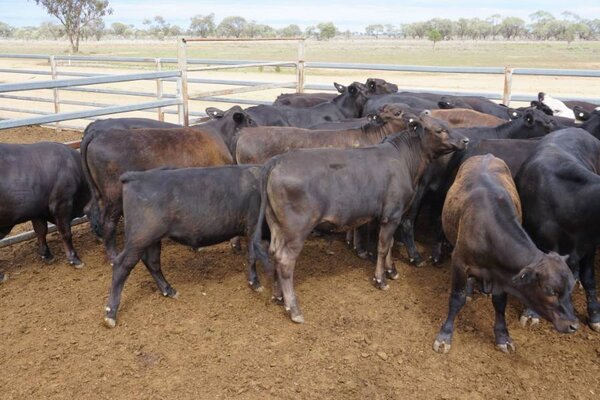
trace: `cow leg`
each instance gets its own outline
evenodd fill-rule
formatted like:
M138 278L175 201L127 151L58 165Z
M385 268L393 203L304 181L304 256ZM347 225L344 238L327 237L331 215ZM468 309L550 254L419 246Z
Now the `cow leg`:
M252 235L247 236L248 258L248 267L247 272L248 282L251 289L258 292L262 292L263 288L258 277L256 267L256 263L257 257L255 249L252 243Z
M536 312L529 308L525 308L522 313L520 319L520 323L522 327L526 327L529 322L532 326L536 325L540 323L540 316Z
M515 347L507 329L505 317L505 312L507 301L507 296L506 292L501 294L492 294L492 301L495 311L495 324L494 328L496 348L505 353L515 352Z
M392 258L393 245L394 241L393 236L392 236L390 248L389 249L385 259L385 273L387 278L389 279L396 280L399 278L399 274L396 268Z
M239 254L241 251L241 238L240 236L236 236L229 241L230 246L235 254Z
M108 260L112 265L117 255L116 242L116 234L117 226L120 216L120 214L115 208L108 206L103 214L103 220L102 224L103 234L102 236Z
M353 235L353 248L359 258L364 259L369 259L370 254L368 250L369 240L370 223L366 223L358 227L352 231Z
M275 254L276 266L279 283L281 287L285 309L289 313L292 320L297 323L304 323L304 318L298 305L293 285L293 274L296 260L302 248L302 241L297 241L282 246Z
M600 332L600 305L598 301L595 279L594 263L595 255L595 249L591 249L582 260L580 266L580 279L585 291L587 303L587 308L590 327L596 332Z
M381 223L379 232L378 245L378 255L374 278L373 278L375 286L379 289L383 290L387 290L389 287L386 281L385 273L387 264L386 261L389 252L391 261L391 250L393 242L393 235L398 225L398 223L388 222L386 223ZM390 268L391 272L395 271L395 268Z
M161 268L161 242L159 241L146 248L146 249L142 256L142 260L143 262L154 279L160 291L165 297L176 298L178 297L178 292L168 283L163 274Z
M120 304L121 296L124 284L130 273L141 257L144 252L144 249L131 249L126 246L123 252L116 257L113 266L113 270L111 287L108 298L108 302L105 311L105 315L104 322L107 327L112 328L116 326L116 319L118 308Z
M32 219L32 223L34 231L35 232L38 244L38 253L44 262L49 263L53 261L53 257L47 244L46 237L48 228L46 220L42 219Z
M56 225L62 239L64 249L67 256L67 260L69 264L77 268L82 268L84 265L78 256L73 246L72 240L71 221L72 207L68 206L57 212L56 219Z
M455 318L466 302L466 288L467 278L463 271L462 266L459 266L457 262L453 260L452 271L452 289L449 300L449 306L448 315L439 332L433 345L434 352L443 353L447 353L450 351L454 327Z
M443 231L441 218L443 206L445 199L446 190L443 195L437 194L433 199L431 209L431 213L433 221L433 229L436 239L434 246L433 244L431 259L434 265L439 265L443 260L443 248L446 243L448 243Z
M283 305L283 295L280 283L279 282L279 275L277 271L277 268L274 268L273 272L272 281L272 294L271 301L279 305Z
M425 266L425 261L418 251L415 243L414 234L414 227L419 211L421 205L421 201L424 194L424 188L419 184L414 199L409 211L401 223L400 228L402 240L406 248L410 263L418 267Z

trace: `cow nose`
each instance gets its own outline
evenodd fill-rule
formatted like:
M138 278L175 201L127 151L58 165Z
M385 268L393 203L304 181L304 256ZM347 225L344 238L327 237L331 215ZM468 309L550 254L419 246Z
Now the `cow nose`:
M469 138L463 138L462 141L462 143L466 144L465 145L469 143Z

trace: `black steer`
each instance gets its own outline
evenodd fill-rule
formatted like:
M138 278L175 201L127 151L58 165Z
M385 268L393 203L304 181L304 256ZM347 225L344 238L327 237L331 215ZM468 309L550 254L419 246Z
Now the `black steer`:
M41 142L33 144L0 144L0 226L0 239L6 236L15 225L31 220L38 240L38 253L45 261L51 261L53 257L46 243L47 221L55 223L62 238L68 262L77 267L83 267L82 263L73 247L70 222L73 218L82 216L84 208L91 196L83 174L80 155L77 151L61 143ZM0 272L0 281L4 278Z
M164 278L160 265L161 239L168 237L179 243L195 248L216 244L238 236L249 236L257 224L260 202L259 182L260 166L245 165L204 168L190 168L171 170L158 169L142 172L129 172L122 175L123 191L123 208L125 224L124 250L116 257L113 268L113 277L106 310L105 324L114 328L124 282L131 271L141 258L164 296L175 297L177 293ZM261 290L256 276L255 261L257 256L268 267L266 251L259 245L255 246L248 239L248 281L254 290Z

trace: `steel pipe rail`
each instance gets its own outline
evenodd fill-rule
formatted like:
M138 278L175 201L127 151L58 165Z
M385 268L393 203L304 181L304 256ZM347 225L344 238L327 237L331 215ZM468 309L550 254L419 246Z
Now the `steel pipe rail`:
M2 248L18 243L32 239L36 237L35 231L30 231L19 234L0 240L0 248ZM75 218L71 223L71 226L79 225L88 221L87 217ZM48 224L48 229L47 233L52 233L58 230L55 224Z
M112 75L104 76L97 76L75 79L66 79L43 81L21 83L9 84L0 84L0 93L17 91L62 88L72 86L80 86L131 81L140 80L176 77L180 75L179 71L167 71L163 72L156 72L133 74Z
M83 119L89 117L113 114L170 106L179 105L180 101L177 99L169 100L163 100L131 105L116 106L100 109L61 113L48 115L37 117L25 118L0 121L0 129L12 128L22 126L35 125L77 119Z

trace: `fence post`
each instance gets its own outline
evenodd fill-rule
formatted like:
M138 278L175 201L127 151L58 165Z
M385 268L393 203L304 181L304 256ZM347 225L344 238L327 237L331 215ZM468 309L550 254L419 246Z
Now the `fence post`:
M178 107L179 121L179 125L189 126L188 92L187 71L187 48L186 39L182 37L179 41L178 52L178 67L180 74L178 81L178 96L181 103Z
M54 55L49 56L49 61L51 70L51 74L52 80L57 80L57 69L55 57ZM54 113L60 113L60 102L58 89L54 87L53 91ZM61 130L59 122L56 122L55 125L57 131L60 132Z
M163 95L163 83L161 79L156 79L156 96L157 100L161 100ZM162 66L161 59L156 57L155 61L156 71L158 72L162 71ZM164 114L163 109L159 107L157 110L158 114L158 120L162 122L164 121Z
M298 60L296 65L297 73L297 80L296 93L304 93L305 75L305 39L301 38L298 43Z
M510 104L512 92L512 82L513 68L507 67L505 67L504 72L504 81L503 98L502 102L507 108Z

